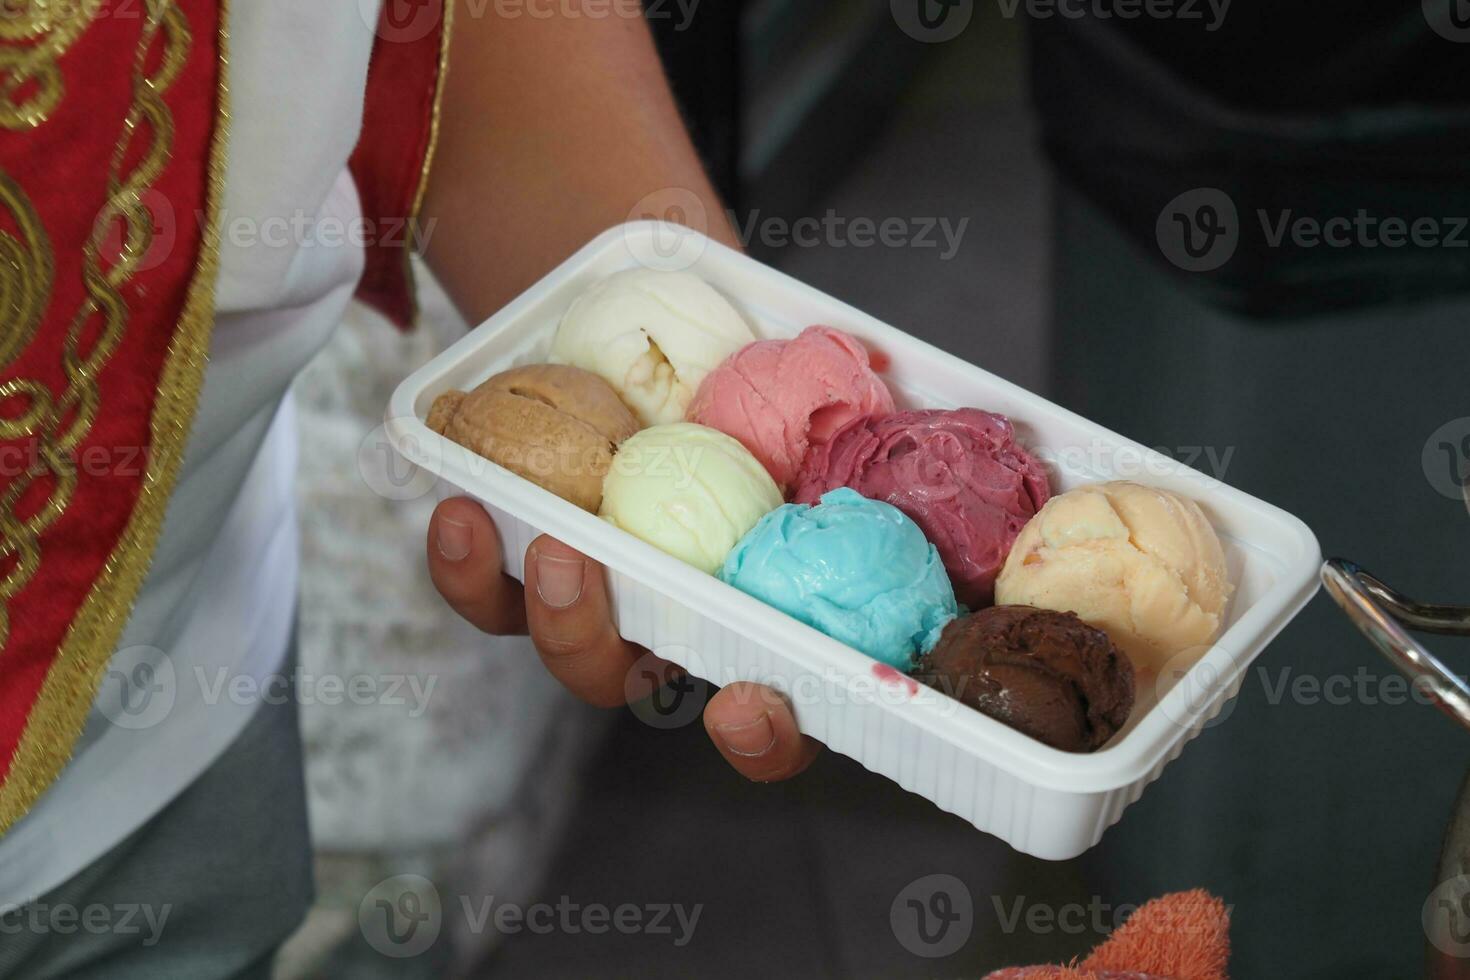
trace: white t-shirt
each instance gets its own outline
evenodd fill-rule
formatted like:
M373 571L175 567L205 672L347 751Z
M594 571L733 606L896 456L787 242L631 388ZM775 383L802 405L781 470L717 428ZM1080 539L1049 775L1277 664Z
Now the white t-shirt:
M37 898L77 873L151 818L210 765L242 730L280 672L289 640L297 590L298 535L292 501L295 436L288 385L336 327L362 273L364 258L354 236L334 234L327 244L310 240L310 230L347 227L361 215L357 192L345 166L360 132L364 88L376 21L376 4L340 0L250 0L229 5L231 117L214 334L200 406L150 571L73 760L30 812L0 840L0 907Z

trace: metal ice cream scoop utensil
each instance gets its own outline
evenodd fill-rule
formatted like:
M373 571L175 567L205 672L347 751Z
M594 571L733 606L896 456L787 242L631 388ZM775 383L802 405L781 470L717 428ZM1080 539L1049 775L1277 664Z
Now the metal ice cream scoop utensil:
M1350 560L1334 557L1325 562L1321 574L1324 587L1358 629L1396 666L1446 713L1470 730L1470 687L1408 633L1409 629L1432 634L1470 636L1470 607L1419 602L1396 591ZM1461 484L1468 511L1470 507L1470 465Z
M1470 635L1470 607L1420 602L1399 593L1351 561L1339 558L1326 560L1320 575L1327 591L1358 629L1397 667L1432 698L1437 707L1470 730L1470 686L1410 635L1408 630L1441 635ZM1466 776L1447 829L1435 881L1422 913L1428 942L1428 976L1433 980L1470 980L1470 775ZM1470 464L1466 465L1460 483L1470 511Z

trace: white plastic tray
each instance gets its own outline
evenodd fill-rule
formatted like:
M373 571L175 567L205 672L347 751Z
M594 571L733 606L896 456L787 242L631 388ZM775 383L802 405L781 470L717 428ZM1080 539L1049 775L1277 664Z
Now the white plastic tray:
M1062 860L1085 852L1238 691L1248 665L1316 592L1320 552L1314 535L1298 518L1128 440L715 242L686 231L672 248L668 226L640 221L601 235L490 319L407 378L396 390L386 411L386 433L396 452L484 504L501 530L507 573L521 579L525 549L539 533L549 533L606 564L616 620L621 634L717 685L742 680L771 684L789 696L802 731L1028 854ZM1010 415L1023 442L1048 461L1056 491L1122 477L1180 492L1199 502L1221 536L1236 586L1223 636L1184 676L1142 680L1131 723L1106 748L1089 755L1057 751L928 688L874 668L875 661L690 567L428 430L422 422L435 396L449 388L468 389L508 367L545 360L556 324L575 296L596 280L639 263L694 271L728 297L762 337L789 337L817 322L851 332L868 344L901 408L974 406Z

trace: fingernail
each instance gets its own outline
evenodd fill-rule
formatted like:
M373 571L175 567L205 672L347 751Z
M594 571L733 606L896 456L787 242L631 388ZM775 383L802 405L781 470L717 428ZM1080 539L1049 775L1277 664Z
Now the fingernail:
M437 527L437 546L441 556L450 561L461 561L470 553L472 542L472 530L470 526L441 515Z
M576 602L582 593L585 574L585 562L581 559L564 559L538 553L536 559L537 581L537 592L542 601L549 606L556 609L566 608Z
M747 722L716 725L715 729L728 751L738 756L752 758L763 756L775 746L776 734L768 712L763 711L757 718Z

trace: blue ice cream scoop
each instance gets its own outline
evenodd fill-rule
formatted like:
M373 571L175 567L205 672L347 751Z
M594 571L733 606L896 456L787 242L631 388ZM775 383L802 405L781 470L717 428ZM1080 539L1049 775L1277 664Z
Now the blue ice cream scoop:
M916 657L932 648L945 624L959 613L952 587L937 551L914 522L892 505L864 497L845 486L825 493L815 505L786 504L766 514L733 548L718 573L718 578L886 664L902 670L910 670Z

